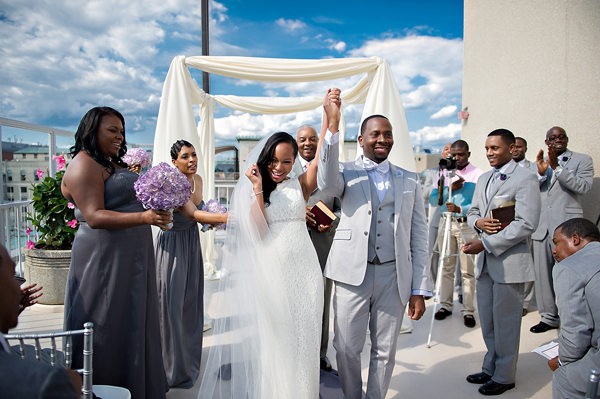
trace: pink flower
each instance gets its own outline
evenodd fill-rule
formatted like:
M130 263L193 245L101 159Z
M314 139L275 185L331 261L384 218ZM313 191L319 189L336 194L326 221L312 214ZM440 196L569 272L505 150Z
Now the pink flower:
M74 209L75 207L73 203L69 202L68 203L67 205L69 209Z
M71 220L73 221L68 222L68 224L71 228L75 228L77 224L77 220L75 219Z
M33 241L29 240L26 244L27 248L30 249L34 249L35 247L35 243Z
M66 165L66 161L64 157L64 154L60 156L53 155L53 160L56 160L57 164L57 171L60 171L64 169Z
M26 230L26 233L28 237L30 234L33 230L28 226Z
M36 172L39 179L42 179L44 175L44 172L42 170L38 169L37 168Z

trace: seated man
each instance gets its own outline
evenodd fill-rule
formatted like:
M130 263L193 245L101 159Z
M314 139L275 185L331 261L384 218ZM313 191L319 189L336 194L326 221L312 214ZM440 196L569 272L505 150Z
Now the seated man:
M0 377L0 396L10 398L55 398L62 399L79 398L81 391L81 377L74 371L52 366L34 361L24 360L17 356L11 354L7 344L2 334L7 334L9 329L16 326L20 308L21 292L19 285L14 276L15 266L6 249L0 244Z
M553 237L555 247L553 254L557 262L553 270L553 279L561 325L559 337L559 357L550 360L548 364L553 371L553 398L585 398L591 368L600 370L600 355L599 351L600 329L596 329L600 322L600 262L600 232L592 222L582 218L575 218L564 222L556 228Z

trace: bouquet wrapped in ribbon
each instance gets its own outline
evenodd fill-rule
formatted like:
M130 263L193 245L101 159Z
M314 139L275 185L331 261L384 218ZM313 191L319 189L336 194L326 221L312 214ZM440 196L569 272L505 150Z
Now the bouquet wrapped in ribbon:
M211 199L206 202L202 208L202 211L213 213L225 213L227 212L226 208L222 205L215 199ZM213 226L216 229L225 229L227 224L218 224ZM201 230L204 232L210 229L211 225L208 224L204 224Z
M170 166L166 163L162 162L151 168L145 173L138 178L134 185L137 199L148 209L162 210L172 212L173 210L181 207L189 201L191 194L191 184L184 174L177 169Z
M138 165L142 168L149 166L151 163L151 158L147 151L141 148L133 148L127 150L126 154L124 155L122 159L126 164L131 166L134 165Z

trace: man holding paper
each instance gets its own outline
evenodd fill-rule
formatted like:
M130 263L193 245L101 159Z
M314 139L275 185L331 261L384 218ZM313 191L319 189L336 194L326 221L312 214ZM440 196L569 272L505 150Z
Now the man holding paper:
M559 313L561 320L561 328L559 336L559 357L549 360L548 364L553 371L553 398L584 398L591 369L600 370L600 329L596 328L600 323L600 262L600 232L592 222L582 218L574 218L564 222L556 228L553 237L555 247L553 254L557 262L553 270L554 285Z
M308 201L306 209L306 220L309 227L309 235L317 253L322 272L324 270L340 215L340 203L338 198L327 195L317 188L311 195ZM298 146L298 157L297 161L302 168L302 174L314 160L318 143L318 137L316 129L310 125L303 125L297 130L296 139ZM333 284L332 280L324 277L324 304L320 356L320 368L326 371L332 371L332 366L326 355L329 341L329 326L332 288ZM320 201L334 213L337 218L328 225L316 224L315 216L310 209Z
M515 140L513 133L505 129L497 129L489 134L485 142L486 155L492 170L485 173L478 179L471 207L467 215L468 224L478 232L480 239L466 243L462 250L468 254L479 254L476 265L477 297L482 334L488 350L484 358L482 372L467 376L468 383L481 384L478 391L484 395L498 395L515 387L516 367L518 355L525 284L534 280L533 260L529 249L528 238L538 226L541 202L537 180L534 174L518 166L512 159ZM490 218L490 212L500 205L514 203L515 210L514 219L502 230L500 220Z

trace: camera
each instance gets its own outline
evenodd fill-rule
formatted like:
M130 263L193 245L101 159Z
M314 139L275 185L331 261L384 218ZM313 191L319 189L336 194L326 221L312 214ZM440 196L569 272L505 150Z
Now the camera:
M446 158L441 158L439 162L439 168L441 169L452 170L457 169L457 159L454 157L449 156Z

